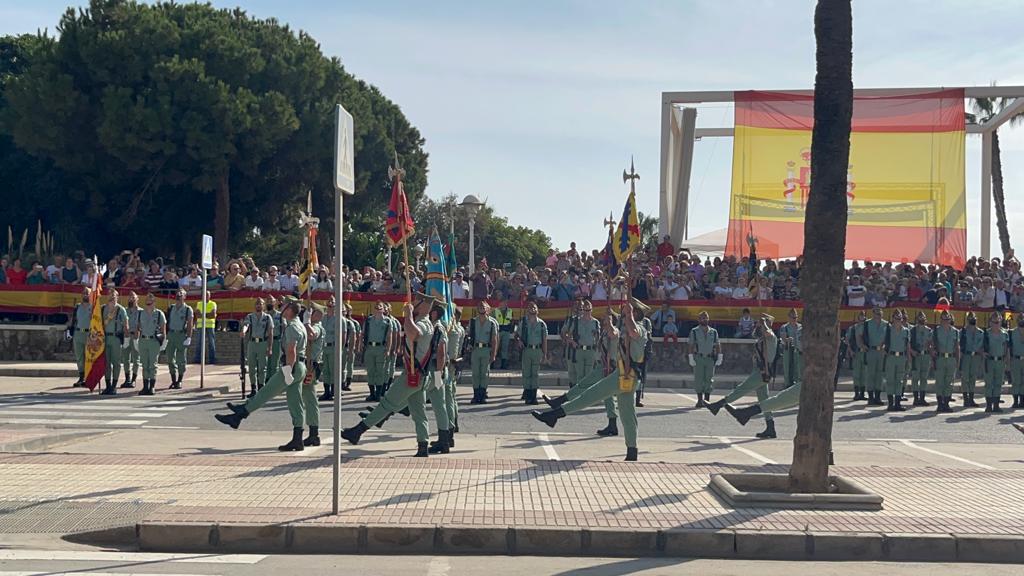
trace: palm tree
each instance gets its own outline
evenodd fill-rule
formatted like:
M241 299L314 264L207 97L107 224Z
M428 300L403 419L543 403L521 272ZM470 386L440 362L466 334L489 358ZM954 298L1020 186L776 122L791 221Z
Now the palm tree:
M1002 253L1005 259L1011 250L1005 207L1005 199L1000 146L998 134L998 130L993 130L992 136L991 172L992 184L992 192L996 215L996 221ZM1013 100L1005 98L972 98L971 103L972 112L966 114L966 121L981 125L985 123L1001 112ZM1009 120L1008 125L1013 126L1024 122L1024 112L1015 115Z
M851 0L819 0L815 11L816 69L812 146L812 186L806 210L804 237L804 261L800 281L804 303L804 369L792 463L789 474L789 489L794 492L823 493L828 491L828 474L833 415L833 380L837 367L840 293L843 277L847 222L846 190L853 102L852 64L852 23Z
M638 212L638 220L641 242L641 248L647 251L652 246L656 246L659 240L657 236L658 232L658 218L649 215L642 212Z

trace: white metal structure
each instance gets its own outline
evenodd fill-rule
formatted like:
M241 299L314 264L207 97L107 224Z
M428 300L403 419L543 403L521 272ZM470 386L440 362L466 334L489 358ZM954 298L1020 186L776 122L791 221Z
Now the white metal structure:
M694 142L706 137L732 137L734 133L731 127L696 128L696 109L685 105L734 102L734 91L694 91L690 92L662 92L659 235L671 235L677 244L688 237L688 205ZM963 87L965 98L985 98L1000 97L1013 99L1000 113L982 125L968 124L965 131L969 134L980 134L982 138L980 256L990 258L992 198L991 175L992 135L999 127L1024 109L1024 86ZM955 87L936 88L855 89L855 96L881 96L909 90L932 91L955 89ZM810 94L809 90L782 90L778 92Z

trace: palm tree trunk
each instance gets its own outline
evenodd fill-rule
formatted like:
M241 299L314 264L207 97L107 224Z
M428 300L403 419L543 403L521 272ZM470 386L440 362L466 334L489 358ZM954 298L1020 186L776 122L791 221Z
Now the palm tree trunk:
M225 169L216 190L214 244L217 257L222 266L226 266L228 260L229 248L230 199L229 176L229 169Z
M1001 157L998 130L992 132L992 140L991 173L993 198L995 207L997 228L1003 257L1005 259L1011 250L1005 206L1004 185L1001 162Z
M853 102L852 67L852 23L851 0L819 0L815 13L815 35L817 47L812 150L812 187L806 210L804 238L804 265L801 271L801 290L804 302L804 368L792 464L789 476L791 490L795 492L826 492L828 487L828 456L831 444L833 412L833 381L837 364L839 337L838 315L843 277L847 222L846 184Z

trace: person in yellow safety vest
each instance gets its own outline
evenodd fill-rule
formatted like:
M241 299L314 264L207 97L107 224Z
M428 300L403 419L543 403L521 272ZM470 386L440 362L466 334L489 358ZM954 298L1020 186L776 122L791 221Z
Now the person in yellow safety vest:
M500 361L500 369L504 370L508 369L508 364L510 356L511 342L514 331L513 312L508 303L506 294L502 293L499 302L499 306L493 310L493 315L499 327L499 351L498 358Z
M215 301L208 299L206 304L205 317L204 315L203 304L201 300L195 303L195 318L196 328L202 331L200 338L193 341L196 342L194 364L200 363L201 349L201 338L205 337L207 348L206 363L215 365L216 361L215 330L217 313L217 305Z

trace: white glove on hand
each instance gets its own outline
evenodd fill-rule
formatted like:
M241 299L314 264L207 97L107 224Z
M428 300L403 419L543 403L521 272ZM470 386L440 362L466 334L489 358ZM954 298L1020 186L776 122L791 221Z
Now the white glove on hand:
M160 347L160 352L164 352L167 347L168 343L166 339L162 342L162 343Z
M689 364L691 367L695 367L696 363L695 362L694 355L692 354L688 354L688 360Z
M288 366L286 365L283 371L283 378L286 385L291 385L294 380L294 377L292 371L292 366Z
M127 349L131 344L131 339L127 338L125 338L123 343L122 345L122 349Z
M69 341L72 340L72 334L70 329L66 329L64 335L65 339Z
M137 352L138 352L139 343L139 339L134 337L131 341L133 349Z
M186 347L190 346L192 341L191 337L186 337L183 342L183 345Z
M715 366L717 367L722 365L724 356L721 353L717 355L717 360L716 358Z

